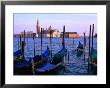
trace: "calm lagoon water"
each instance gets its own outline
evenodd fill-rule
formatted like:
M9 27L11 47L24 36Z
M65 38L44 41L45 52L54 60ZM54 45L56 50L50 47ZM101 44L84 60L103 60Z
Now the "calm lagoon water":
M84 55L83 55L79 57L76 56L76 52L75 52L77 45L78 47L79 40L82 44L84 39L82 38L84 37L80 37L78 38L74 38L74 45L73 42L73 38L65 38L65 46L67 49L69 53L69 62L67 58L66 60L66 70L64 71L62 70L57 73L60 75L84 75L91 74L93 73L88 73L87 69L88 67L88 48L89 42L88 44L89 40L87 36L86 39L86 56L85 54L86 58L84 63ZM28 60L29 60L29 57L33 57L34 55L34 43L33 38L26 38L25 40L26 44L25 49L25 59ZM62 38L52 38L52 53L53 55L59 51L62 47ZM36 50L36 55L40 55L41 51L40 49L41 47L41 43L40 45L41 40L40 38L36 38L35 42ZM48 38L43 38L42 42L43 40L42 47L43 45L43 49L42 53L45 49L46 51L46 49L48 45L50 49L50 39ZM14 53L17 49L18 51L19 45L18 47L19 39L20 38L14 38ZM96 50L97 48L97 38L94 38L94 42L93 44L95 45L93 45ZM23 38L22 39L23 41Z

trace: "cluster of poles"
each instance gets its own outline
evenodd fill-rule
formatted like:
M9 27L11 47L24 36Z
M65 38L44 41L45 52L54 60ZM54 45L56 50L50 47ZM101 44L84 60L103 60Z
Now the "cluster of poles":
M93 56L92 58L93 54L92 56L93 51L92 53L93 49L93 40L94 34L93 36L94 32L94 23L91 28L91 24L90 26L89 39L89 49L88 62L88 71L90 71L89 65L91 65L90 68L91 66L91 70L92 72L92 62ZM91 46L90 42L91 44L91 36L92 38L92 46ZM91 29L92 31L92 36L91 33Z
M89 48L88 57L88 72L91 71L92 71L92 63L93 59L92 61L93 57L92 58L93 54L92 56L93 51L92 53L93 49L93 44L94 40L93 42L94 34L94 24L92 24L91 26L90 24L89 37L89 43L88 47L89 45L88 50ZM85 56L86 42L86 35L84 31L84 63L85 61Z

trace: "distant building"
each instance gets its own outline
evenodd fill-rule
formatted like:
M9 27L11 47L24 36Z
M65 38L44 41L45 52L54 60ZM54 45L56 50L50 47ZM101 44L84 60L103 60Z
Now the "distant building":
M68 38L72 37L77 38L79 37L79 34L76 32L65 32L65 36L63 37L70 37ZM62 37L63 33L63 31L60 36Z
M39 20L37 20L36 29L36 35L40 33L40 27Z
M14 37L20 37L20 34L14 34Z
M26 32L26 37L32 37L33 35L33 31L30 31Z
M25 33L25 37L33 37L33 31L28 31L26 32ZM21 37L24 37L24 32L21 32Z
M47 27L45 31L43 27L42 33L44 34L42 34L44 38L45 37L50 37L50 30L51 32L51 36L54 37L60 37L60 32L57 30L56 29L52 29L51 24L47 30Z
M50 37L50 30L43 30L43 37ZM52 34L52 36L53 36L53 35Z
M60 33L61 34L58 30L54 30L53 35L53 37L60 37Z
M50 37L50 30L51 32L52 37L61 37L62 35L63 34L56 29L53 29L51 25L47 28L46 29L45 31L43 27L42 30L42 36L45 37ZM77 32L65 32L65 37L79 37L79 33L78 35ZM40 27L39 20L37 20L36 29L36 37L41 37Z
M43 37L50 37L50 32L51 30L51 35L53 38L53 33L54 31L51 26L51 24L47 30L47 27L45 31L43 27L42 33ZM38 36L40 37L41 36L41 32Z

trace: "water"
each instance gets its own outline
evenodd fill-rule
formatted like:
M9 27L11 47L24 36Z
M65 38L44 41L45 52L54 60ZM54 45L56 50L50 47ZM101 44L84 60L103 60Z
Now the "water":
M86 56L85 56L86 58L84 63L84 55L83 55L79 57L76 56L76 52L75 51L77 46L80 40L81 43L83 43L83 39L84 41L83 37L78 37L80 38L74 38L74 46L73 43L73 38L65 38L65 46L68 50L69 54L69 62L67 58L66 60L66 64L65 68L66 67L65 71L62 70L57 73L57 74L62 75L83 75L87 74L85 75L89 74L89 75L93 73L88 73L88 69L87 71L88 65L88 61L87 63L88 59L87 60L88 56L88 50L89 40L87 36L86 39ZM26 38L25 40L26 44L25 49L25 59L28 60L29 60L29 58L34 56L34 43L33 38ZM62 47L62 38L52 38L52 55L53 55L59 51ZM39 55L40 55L41 51L40 49L41 47L41 40L40 38L36 38L35 42L36 46L35 44L36 48L36 54ZM43 38L42 42L43 50L44 51L47 47L48 45L50 49L50 39L48 38ZM19 38L14 38L14 52L19 49L18 44ZM97 38L94 38L94 42L93 45L96 50L97 48Z

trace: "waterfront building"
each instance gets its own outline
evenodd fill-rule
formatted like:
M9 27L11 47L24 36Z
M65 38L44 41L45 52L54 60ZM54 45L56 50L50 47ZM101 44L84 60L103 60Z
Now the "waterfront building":
M30 31L26 32L26 37L32 37L33 35L33 31Z
M43 35L42 33L43 37L50 37L50 30L51 32L51 36L54 37L60 37L60 32L56 29L52 29L51 24L47 30L47 27L45 31L43 27Z
M72 38L70 37L74 38L78 38L79 36L80 35L76 32L65 32L65 37L69 38L67 37ZM62 37L62 33L63 34L62 32L60 36Z

